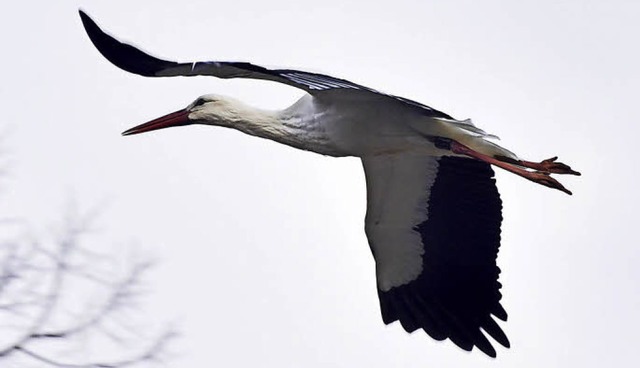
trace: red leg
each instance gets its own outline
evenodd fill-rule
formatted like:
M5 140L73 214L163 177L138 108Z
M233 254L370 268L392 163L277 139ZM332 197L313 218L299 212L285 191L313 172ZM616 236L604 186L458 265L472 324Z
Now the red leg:
M566 165L558 163L554 164L555 158L543 161L539 164L522 161L513 160L504 158L498 159L478 152L455 141L451 141L451 150L453 153L465 155L496 166L518 175L541 185L559 190L571 195L572 193L556 180L550 176L550 172L559 173L575 173L576 176L580 174L572 170ZM547 170L533 171L529 171L515 165L527 167L524 163L529 164L533 166L545 168ZM548 169L557 164L564 165L567 169L562 172L551 171ZM530 167L534 169L535 167Z

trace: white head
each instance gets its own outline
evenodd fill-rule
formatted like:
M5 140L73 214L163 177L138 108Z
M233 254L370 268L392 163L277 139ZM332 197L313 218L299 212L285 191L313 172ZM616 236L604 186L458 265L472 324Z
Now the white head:
M231 127L242 129L242 124L248 122L255 118L256 112L252 109L236 100L228 97L211 94L207 94L199 97L184 109L169 114L132 128L122 133L124 135L132 135L171 127L195 124L200 124Z

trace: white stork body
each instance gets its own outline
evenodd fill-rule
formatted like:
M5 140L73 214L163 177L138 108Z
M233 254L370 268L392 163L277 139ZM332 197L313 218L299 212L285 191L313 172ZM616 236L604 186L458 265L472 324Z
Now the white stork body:
M132 73L154 77L209 75L224 78L246 78L270 80L300 88L309 93L283 111L268 111L250 107L230 98L214 95L201 96L186 108L128 130L123 135L136 134L179 125L203 124L227 127L297 148L331 156L356 156L362 159L367 185L367 209L365 229L376 264L377 283L383 321L388 324L398 319L408 333L420 328L437 340L449 339L467 351L476 346L489 356L497 354L484 333L509 348L509 340L491 316L506 320L507 315L501 304L496 259L500 240L501 204L491 163L540 184L571 193L548 174L579 174L552 159L536 163L521 160L509 151L487 140L490 136L467 120L459 121L442 112L416 102L384 93L341 79L319 74L286 69L267 69L253 64L236 62L210 62L178 63L155 58L106 34L84 13L80 12L83 23L92 42L107 59L117 66Z
M216 109L195 110L189 114L189 119L209 124L229 127L257 137L265 138L297 148L335 157L354 156L362 158L386 154L409 153L437 156L452 155L451 151L436 147L427 137L445 137L462 143L487 155L500 155L517 159L513 153L486 140L489 135L472 125L469 120L464 121L426 116L420 111L406 108L402 102L365 91L334 90L325 92L321 97L306 95L288 108L281 111L271 111L254 108L228 97L213 95L206 95L199 98L216 105Z

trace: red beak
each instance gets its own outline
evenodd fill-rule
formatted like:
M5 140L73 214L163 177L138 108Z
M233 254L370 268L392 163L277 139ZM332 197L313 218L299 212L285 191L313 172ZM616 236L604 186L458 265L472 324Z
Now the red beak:
M184 109L169 114L132 128L123 132L122 135L130 135L142 133L160 129L178 126L188 125L193 123L188 116L190 112Z

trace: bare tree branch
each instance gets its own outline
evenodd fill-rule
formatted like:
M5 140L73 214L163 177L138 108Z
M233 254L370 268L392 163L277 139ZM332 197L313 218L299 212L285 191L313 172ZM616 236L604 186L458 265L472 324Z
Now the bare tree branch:
M102 308L97 311L83 322L68 328L60 330L33 334L31 337L35 339L44 338L64 338L84 331L89 328L96 326L112 312L115 310L125 301L133 286L138 283L142 273L149 269L152 263L137 263L130 271L129 275L117 285L112 291L110 296Z
M126 332L134 338L121 339L121 335L108 333L106 326L113 323L116 312L131 305L144 276L153 264L148 261L136 262L131 265L123 276L118 277L111 274L117 264L112 256L84 248L80 239L86 232L89 223L70 220L59 240L47 246L35 241L24 240L0 241L3 246L0 252L0 322L3 314L18 317L22 324L17 323L15 318L8 318L12 323L12 329L19 331L11 341L0 347L0 363L12 357L21 356L45 366L77 368L115 368L126 367L145 362L158 361L168 342L175 334L170 330L150 340L133 329ZM61 360L47 341L54 341L70 347L74 340L83 341L89 336L105 336L121 345L133 340L137 346L147 340L148 347L131 349L129 345L120 360L99 359L91 362L83 362L76 358L69 360L68 354L62 355L66 358ZM64 325L64 300L70 297L70 291L77 282L83 282L104 296L104 301L92 307L86 306L81 309L82 318L74 317ZM0 336L5 335L9 327L0 325Z
M34 319L32 325L26 329L22 336L20 337L10 345L0 350L0 357L2 357L21 347L31 339L49 318L54 309L56 303L60 295L59 291L62 285L64 273L64 263L69 252L69 245L73 243L63 243L61 249L61 253L56 265L56 268L53 274L53 280L50 291L47 295L46 300L38 317Z
M127 262L124 268L119 258L84 241L100 211L97 209L78 217L72 210L67 214L61 234L51 242L33 238L29 222L8 214L0 214L0 366L4 367L15 361L20 368L26 365L64 368L122 368L144 363L160 362L169 342L176 335L172 330L143 332L147 328L129 328L121 318L123 313L133 305L144 276L153 264L149 261ZM8 155L2 151L4 134L0 130L0 187L5 185L5 172L9 165ZM98 354L90 350L79 350L77 346L90 347L90 341L97 345ZM145 320L144 315L135 315L135 319Z
M165 345L177 335L172 332L167 332L162 335L147 349L138 355L125 360L110 362L75 363L67 363L56 360L37 353L28 349L22 348L16 349L20 352L42 362L53 366L65 368L122 368L138 364L145 361L153 361L158 359L162 351L165 350Z

